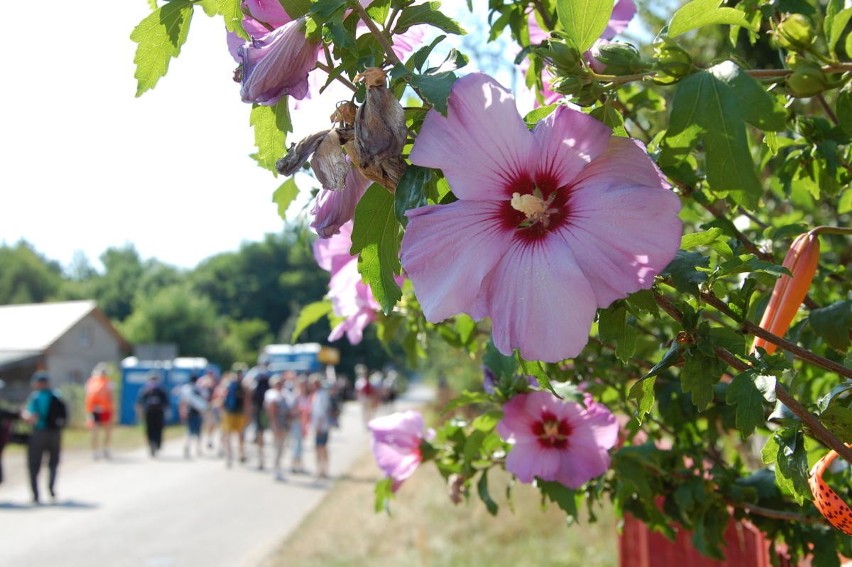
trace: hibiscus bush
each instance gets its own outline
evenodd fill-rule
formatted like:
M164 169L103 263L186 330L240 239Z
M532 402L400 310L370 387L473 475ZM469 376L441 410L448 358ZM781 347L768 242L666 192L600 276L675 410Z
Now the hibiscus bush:
M584 505L592 514L601 501L669 536L685 528L700 553L722 557L725 530L732 518L759 528L779 557L809 558L817 565L838 565L840 555L852 556L850 499L852 426L850 251L852 96L852 9L842 0L698 0L662 4L627 0L491 0L475 7L406 0L151 0L152 12L135 30L138 95L153 87L186 41L195 10L223 19L242 97L255 130L257 164L284 178L273 198L284 212L300 190L315 194L309 213L318 263L331 273L329 295L303 311L296 333L325 316L333 322L332 340L360 341L365 325L376 325L382 340L400 342L413 360L427 365L436 340L451 345L459 358L483 367L483 387L461 392L443 408L451 416L430 428L416 411L384 416L371 423L376 459L387 477L376 489L380 510L418 467L432 462L447 480L450 501L478 498L494 514L505 499L489 493L489 470L502 468L575 520ZM315 133L293 139L290 119L292 112L316 112ZM467 54L488 41L501 41L502 61L479 62ZM465 34L464 21L485 32L472 42L453 40ZM295 185L299 171L313 175L313 187Z

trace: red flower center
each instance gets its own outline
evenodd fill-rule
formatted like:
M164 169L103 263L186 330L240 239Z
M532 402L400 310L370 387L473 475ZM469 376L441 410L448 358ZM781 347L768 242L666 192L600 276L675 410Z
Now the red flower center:
M550 231L565 225L569 219L568 196L570 192L568 187L558 187L555 179L550 174L537 174L534 179L524 173L506 185L505 189L508 199L503 205L500 215L501 224L506 228L515 230L518 237L528 241L535 241L541 239Z
M533 433L538 439L540 445L545 448L564 449L568 448L568 442L571 432L571 427L565 419L560 419L550 412L546 411L542 413L541 420L534 423L532 427Z

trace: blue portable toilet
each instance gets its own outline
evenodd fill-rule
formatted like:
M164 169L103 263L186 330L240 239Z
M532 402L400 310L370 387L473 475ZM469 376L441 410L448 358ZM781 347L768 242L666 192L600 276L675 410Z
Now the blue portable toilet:
M121 425L135 425L138 421L135 407L140 391L152 373L158 373L163 388L169 396L170 408L166 415L166 424L173 424L179 422L179 414L180 388L187 383L193 374L200 376L209 370L213 370L218 376L219 372L218 367L209 363L206 358L197 358L183 357L170 360L148 361L141 361L132 356L122 361L122 387L120 421Z
M165 384L171 361L140 361L135 357L128 357L121 362L122 378L120 408L120 417L119 422L123 425L134 425L138 422L136 411L136 402L144 384L148 381L149 376L154 373L159 375L161 383Z
M281 344L266 345L260 353L258 363L266 364L270 372L280 372L290 370L297 372L307 373L320 371L322 367L319 357L322 347L319 343L304 343L295 345Z

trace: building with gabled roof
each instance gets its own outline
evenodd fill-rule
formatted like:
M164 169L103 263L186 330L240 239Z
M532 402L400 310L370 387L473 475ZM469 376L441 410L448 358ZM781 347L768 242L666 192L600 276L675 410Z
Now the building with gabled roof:
M3 396L13 401L22 399L29 390L29 379L35 370L48 370L56 387L65 384L83 384L96 364L104 362L117 366L131 347L92 300L74 301L0 306L0 378L8 384Z

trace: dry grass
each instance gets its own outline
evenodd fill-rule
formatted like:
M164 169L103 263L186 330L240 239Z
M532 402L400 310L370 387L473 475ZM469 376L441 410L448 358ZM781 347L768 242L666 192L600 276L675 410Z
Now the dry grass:
M442 478L433 467L425 466L403 485L392 504L392 515L374 513L373 485L380 476L370 456L366 455L353 468L348 476L340 480L320 505L265 563L267 567L298 565L308 567L398 566L461 567L466 566L581 565L585 567L612 566L617 564L617 550L614 523L611 513L601 513L599 523L567 526L564 515L553 505L542 511L538 492L529 486L517 485L513 490L514 513L509 509L504 494L507 476L491 473L492 495L502 508L496 517L490 516L476 496L471 496L470 502L454 507L448 499Z

